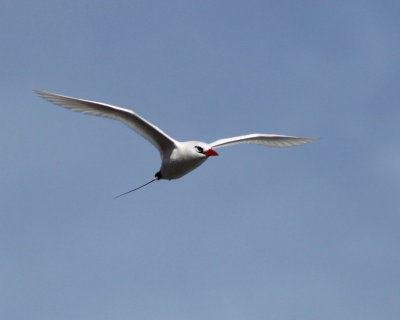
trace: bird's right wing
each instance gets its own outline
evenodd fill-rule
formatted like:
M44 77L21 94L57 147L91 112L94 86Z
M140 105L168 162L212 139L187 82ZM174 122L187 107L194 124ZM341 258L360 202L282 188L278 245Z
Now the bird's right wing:
M38 95L48 101L66 108L86 114L101 116L122 121L124 123L141 135L159 149L161 156L164 151L174 146L176 141L163 132L162 130L130 110L98 102L90 101L61 95L37 90L34 90Z
M318 138L304 138L292 136L279 135L273 134L249 134L245 135L228 138L218 140L210 143L211 148L215 149L217 148L229 146L244 143L258 144L276 147L287 147L299 145L313 141Z

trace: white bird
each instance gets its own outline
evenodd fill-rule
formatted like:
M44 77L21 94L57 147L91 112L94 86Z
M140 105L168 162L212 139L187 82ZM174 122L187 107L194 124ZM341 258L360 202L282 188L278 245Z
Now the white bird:
M207 143L198 141L187 141L183 142L175 140L154 125L130 110L107 104L65 96L57 94L36 90L34 90L38 95L48 101L66 108L84 113L111 118L121 121L141 135L154 145L160 153L162 161L160 170L155 174L155 178L141 186L117 196L118 197L143 187L156 180L165 179L171 180L180 178L196 168L206 161L211 156L216 156L219 154L213 149L243 143L259 144L276 147L286 147L299 145L316 140L316 138L304 138L292 136L269 134L250 134L227 138L217 140L211 143Z

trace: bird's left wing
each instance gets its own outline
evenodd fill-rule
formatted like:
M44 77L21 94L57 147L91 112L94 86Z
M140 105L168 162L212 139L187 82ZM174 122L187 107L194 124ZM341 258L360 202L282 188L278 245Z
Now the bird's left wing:
M37 94L48 101L66 108L88 114L106 117L122 121L123 122L145 138L159 149L161 155L168 149L173 147L176 141L170 137L160 129L151 123L130 110L98 102L85 100L37 90L34 90Z
M303 138L299 137L282 135L268 134L250 134L228 138L218 140L210 143L211 148L217 148L229 146L244 143L258 144L276 147L287 147L299 145L311 142L318 138Z

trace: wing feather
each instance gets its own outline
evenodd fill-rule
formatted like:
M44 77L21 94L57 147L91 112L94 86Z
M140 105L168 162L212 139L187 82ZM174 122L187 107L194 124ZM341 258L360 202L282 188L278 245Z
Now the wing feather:
M162 153L169 148L173 147L176 141L163 132L162 130L130 110L98 102L80 99L42 91L34 90L38 95L48 101L66 108L86 114L88 114L105 117L121 121L145 138L150 142Z
M265 145L275 147L286 147L295 146L311 142L318 138L306 138L291 136L271 134L249 134L245 135L228 138L216 140L210 144L212 148L216 149L217 148L229 146L243 143L247 143Z

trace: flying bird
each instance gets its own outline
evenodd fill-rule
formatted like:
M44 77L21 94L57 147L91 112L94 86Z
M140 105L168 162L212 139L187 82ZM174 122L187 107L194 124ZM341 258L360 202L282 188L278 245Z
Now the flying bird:
M180 178L201 165L210 157L219 155L214 149L244 143L257 144L276 147L287 147L301 145L316 140L316 138L304 138L292 136L269 134L250 134L221 139L208 143L197 141L186 141L182 142L174 139L160 129L131 110L103 103L75 98L38 90L33 90L36 94L48 101L66 108L88 114L105 117L121 121L145 138L157 148L160 154L162 160L161 167L152 180L139 187L119 195L116 198L139 189L157 180L164 179L170 180Z

